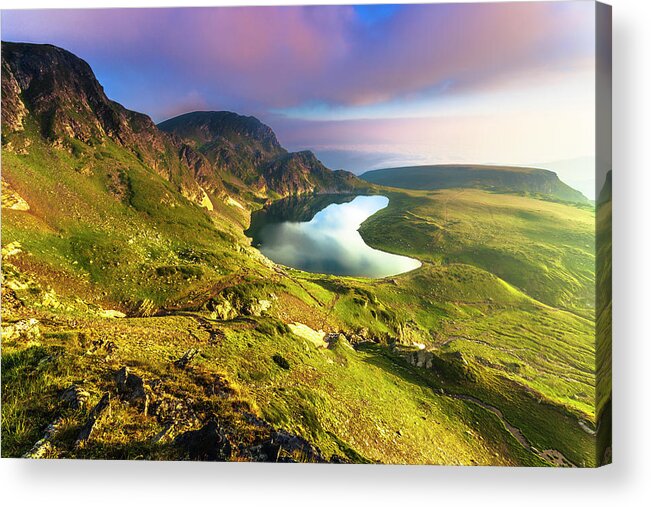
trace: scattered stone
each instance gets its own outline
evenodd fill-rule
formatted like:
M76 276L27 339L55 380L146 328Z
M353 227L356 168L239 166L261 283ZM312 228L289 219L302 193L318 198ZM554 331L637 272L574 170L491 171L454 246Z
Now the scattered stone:
M109 407L110 401L110 393L105 393L96 406L92 409L86 422L82 428L77 438L75 445L76 448L82 448L92 435L97 423L104 412Z
M149 386L145 384L143 378L130 372L127 366L125 366L116 373L116 379L118 392L121 398L140 409L143 413L147 413L151 398L150 394L151 390Z
M160 423L166 425L171 425L176 428L188 428L198 424L198 418L190 406L190 400L182 400L163 394L150 404L148 411L150 415L155 416Z
M190 459L205 461L227 461L232 456L232 447L224 429L220 427L216 421L212 420L200 429L185 432L177 436L174 440L174 444L182 449Z
M90 394L79 386L77 385L72 385L67 388L61 393L60 398L61 401L71 408L77 410L83 408L86 404L90 397Z
M191 348L185 352L182 357L174 361L174 365L184 370L192 360L200 351L199 349Z
M91 342L91 346L88 352L91 353L95 353L102 350L106 352L105 359L109 359L118 347L113 341L107 340L103 338L99 338Z

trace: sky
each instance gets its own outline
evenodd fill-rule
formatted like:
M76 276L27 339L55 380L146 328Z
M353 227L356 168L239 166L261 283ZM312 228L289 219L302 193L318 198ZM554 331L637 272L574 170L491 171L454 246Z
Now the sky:
M228 110L257 117L274 129L282 145L291 150L312 149L327 166L359 173L376 168L435 163L468 163L539 166L557 170L562 179L593 199L595 138L595 20L593 1L403 5L53 10L2 11L2 40L56 44L89 62L109 97L129 108L149 114L157 122L192 110Z

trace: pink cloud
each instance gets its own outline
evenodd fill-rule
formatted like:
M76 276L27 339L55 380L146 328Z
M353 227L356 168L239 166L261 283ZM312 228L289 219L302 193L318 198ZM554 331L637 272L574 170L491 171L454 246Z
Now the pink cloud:
M587 2L539 2L519 3L411 5L369 28L351 6L160 9L123 9L27 11L4 11L2 33L12 39L54 43L69 49L105 70L140 72L154 94L162 78L178 88L199 88L207 103L218 94L220 103L249 104L252 109L283 108L305 103L370 104L416 93L455 93L494 86L537 72L575 65L578 60L592 57L590 16L594 6Z

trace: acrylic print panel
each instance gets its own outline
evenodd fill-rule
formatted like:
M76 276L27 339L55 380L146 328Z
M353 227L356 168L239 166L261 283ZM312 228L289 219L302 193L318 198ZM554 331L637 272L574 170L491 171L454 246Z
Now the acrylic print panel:
M571 2L151 9L5 10L2 14L2 457L592 467L610 462L610 212L610 8L599 3Z

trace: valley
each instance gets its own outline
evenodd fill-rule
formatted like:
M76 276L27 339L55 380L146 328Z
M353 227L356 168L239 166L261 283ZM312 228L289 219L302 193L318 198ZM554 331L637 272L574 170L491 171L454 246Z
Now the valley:
M228 112L199 112L182 115L156 126L149 118L110 101L85 62L54 46L2 43L2 457L17 457L433 464L454 465L596 466L604 460L597 448L596 423L608 396L596 394L595 319L607 312L594 294L596 259L595 207L567 186L509 186L511 169L491 170L500 183L399 188L324 167L312 152L290 153L280 145L272 129L255 119ZM268 211L267 220L309 222L330 202L346 205L359 195L385 196L389 203L363 220L358 232L368 248L417 260L421 267L382 277L344 276L294 269L263 256L246 232L256 225L256 212Z

